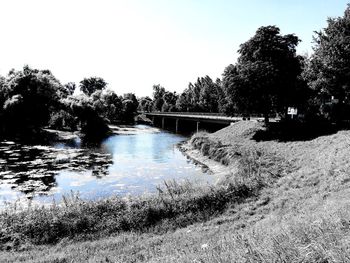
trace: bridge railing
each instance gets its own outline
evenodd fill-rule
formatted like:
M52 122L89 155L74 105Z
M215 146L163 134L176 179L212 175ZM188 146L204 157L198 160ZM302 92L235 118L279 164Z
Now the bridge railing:
M243 117L262 118L265 116L262 114L236 114L229 116L222 113L218 113L200 112L141 112L139 113L148 114L169 115L189 115L208 116L227 117ZM271 118L275 118L277 117L276 114L270 114L269 117Z
M171 114L172 115L191 115L208 116L216 116L229 117L224 114L220 113L216 113L198 112L144 112L142 113L149 114L154 114L167 115Z

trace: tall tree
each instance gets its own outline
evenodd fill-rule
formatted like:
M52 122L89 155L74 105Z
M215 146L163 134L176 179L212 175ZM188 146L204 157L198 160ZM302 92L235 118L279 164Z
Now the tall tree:
M146 96L147 97L141 97L139 100L139 106L138 110L148 112L152 111L153 103L152 99L150 97Z
M10 129L21 130L25 130L26 128L35 129L40 128L47 124L50 114L59 103L59 93L64 89L60 82L55 78L49 70L38 70L25 66L22 70L18 71L12 70L9 74L4 87L6 94L6 100L3 107L4 111L5 123Z
M161 111L164 103L164 101L163 97L165 93L165 88L158 84L159 85L153 85L153 99L154 103L153 108L155 111Z
M89 96L98 90L102 90L106 88L107 84L102 78L98 77L92 77L88 78L84 78L80 83L80 90L84 93Z
M204 76L206 77L200 78L197 82L200 88L199 99L199 107L203 110L201 111L212 112L218 112L219 110L219 103L221 99L221 87L218 82L214 82L209 76Z
M350 4L349 4L345 11L343 17L329 18L327 27L315 34L314 41L315 41L314 52L310 60L309 66L306 72L306 77L309 81L311 88L317 92L318 98L321 108L332 96L337 102L338 113L337 111L334 118L343 118L350 113L349 111L350 101Z
M281 35L278 27L274 26L268 26L259 28L251 39L241 45L239 51L240 56L236 65L224 71L224 86L229 87L228 91L234 108L249 113L260 113L264 114L266 123L270 113L285 113L288 106L296 104L298 99L297 92L298 82L302 69L301 65L302 59L296 55L296 47L300 40L294 34ZM233 83L226 83L231 81Z
M178 98L178 96L175 91L173 92L166 91L163 96L163 100L164 102L162 107L162 111L167 112L167 111L171 112L176 111L176 102Z

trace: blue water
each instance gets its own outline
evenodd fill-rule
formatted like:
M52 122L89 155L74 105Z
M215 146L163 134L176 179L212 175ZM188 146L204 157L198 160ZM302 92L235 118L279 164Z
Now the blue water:
M205 183L210 182L214 179L204 171L202 167L197 166L183 155L176 145L188 138L164 131L156 132L147 132L147 126L135 126L142 129L137 134L131 135L114 135L105 140L101 145L101 149L111 154L113 162L108 169L108 173L104 176L100 177L93 176L91 170L83 173L71 172L62 172L56 177L58 193L57 195L71 190L79 192L82 197L87 198L97 198L106 197L117 194L118 195L151 193L156 191L156 187L162 185L164 181L176 179L177 183L188 180L198 183Z
M5 179L0 181L0 198L8 200L12 200L29 196L35 201L42 202L52 201L52 199L59 201L63 194L78 193L81 198L86 199L98 199L117 195L121 196L130 195L138 195L152 193L157 191L157 187L163 185L164 181L175 180L178 182L188 181L205 184L210 183L214 180L213 176L208 173L201 167L194 164L178 149L177 144L189 138L177 134L155 129L149 126L141 125L136 125L131 127L127 127L120 132L127 134L120 134L111 136L94 148L88 149L88 153L94 152L106 155L111 159L109 164L104 166L104 170L100 172L100 166L96 164L89 169L83 169L83 171L69 169L63 169L57 172L51 178L45 177L49 182L50 186L45 190L36 191L35 187L30 193L24 193L20 191L21 187L13 187L14 179L7 184ZM77 146L66 145L61 143L53 146L59 150L74 151ZM42 183L42 181L34 181L38 183Z

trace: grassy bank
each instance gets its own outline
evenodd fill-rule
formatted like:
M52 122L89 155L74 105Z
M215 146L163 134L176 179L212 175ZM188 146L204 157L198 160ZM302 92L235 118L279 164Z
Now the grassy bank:
M349 262L350 219L350 167L348 160L350 153L350 132L344 131L307 141L280 142L274 141L253 141L254 134L264 129L262 125L251 122L241 122L212 134L198 133L189 142L191 146L210 158L233 168L234 174L228 175L216 185L211 187L199 187L188 184L181 185L171 182L163 186L157 195L137 198L116 198L95 202L86 202L74 196L67 198L63 204L45 208L30 208L14 211L13 206L0 214L0 239L2 251L0 257L3 261L50 262L317 262Z
M99 238L130 231L141 233L145 232L162 233L190 225L197 222L206 222L221 214L230 207L243 202L248 198L258 197L259 190L271 181L273 177L263 173L264 164L260 163L258 159L248 157L241 160L243 168L246 161L254 170L243 170L234 177L228 178L219 185L214 186L198 187L194 186L190 183L179 184L174 181L165 182L163 186L158 188L158 195L122 198L116 197L98 201L84 201L74 194L64 197L62 204L54 204L49 207L30 207L22 208L11 205L0 213L0 246L1 250L22 249L29 245L55 244L63 239L72 239L81 240Z

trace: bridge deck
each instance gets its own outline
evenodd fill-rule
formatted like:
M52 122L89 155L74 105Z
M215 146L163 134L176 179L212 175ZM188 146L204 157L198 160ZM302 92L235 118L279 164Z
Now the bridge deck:
M143 113L147 116L152 117L162 117L188 120L197 121L212 122L223 123L227 123L236 122L244 119L242 118L244 117L233 117L225 116L217 114L208 114L202 113L204 114L196 113L195 114L189 113L170 113L151 112L147 113ZM250 117L250 120L263 121L264 121L264 117ZM275 121L277 119L273 118L272 117L271 121Z

